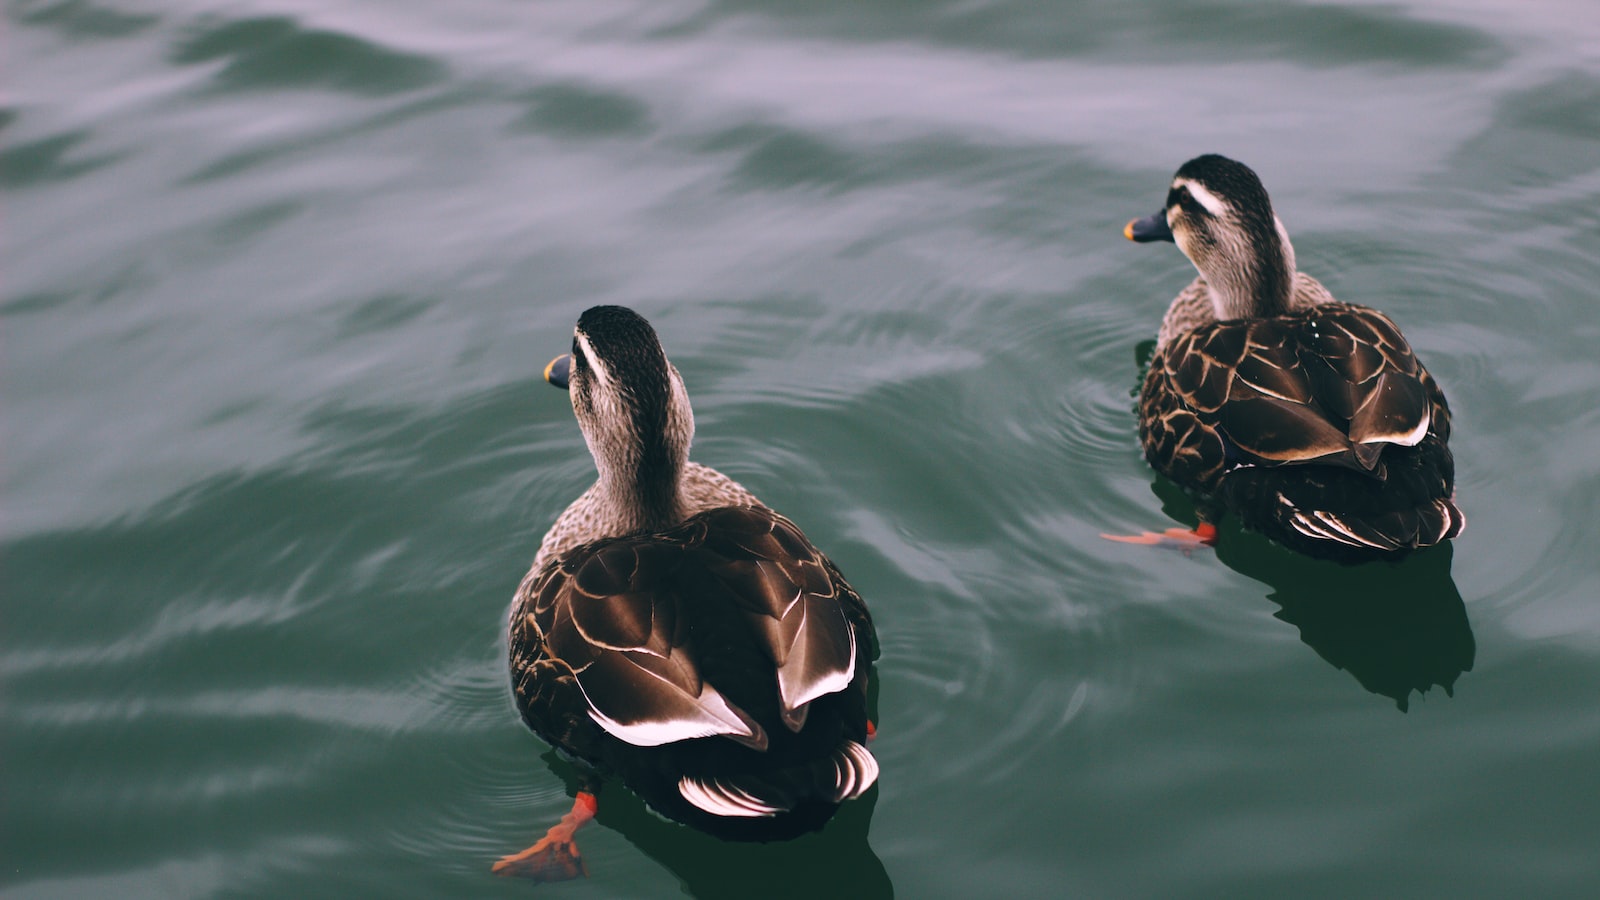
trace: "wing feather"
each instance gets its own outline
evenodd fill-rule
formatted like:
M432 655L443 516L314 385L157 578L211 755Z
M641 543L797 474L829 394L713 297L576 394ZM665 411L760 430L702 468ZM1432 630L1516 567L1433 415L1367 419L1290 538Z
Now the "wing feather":
M762 750L769 737L757 716L729 699L729 692L749 698L750 683L774 685L777 696L749 708L775 710L784 726L797 731L803 726L809 702L850 685L858 675L857 627L871 628L858 598L823 555L788 520L762 507L730 507L699 514L672 531L602 541L576 548L545 569L521 595L528 598L513 621L514 639L535 657L559 660L579 688L587 717L612 736L641 747L719 735ZM707 675L707 653L726 653L729 639L750 647L738 659L767 661L768 673L746 672L737 690L725 684L722 690ZM516 683L519 696L536 688L524 680Z
M1141 405L1142 432L1147 454L1159 469L1188 484L1210 490L1227 468L1242 465L1332 464L1383 476L1380 454L1383 444L1416 445L1429 433L1442 400L1398 329L1381 313L1359 306L1329 302L1305 312L1266 319L1224 321L1200 327L1175 340L1153 360ZM1220 442L1228 466L1194 465L1198 460L1214 460ZM1201 481L1181 477L1198 471Z
M854 679L857 667L855 632L841 605L840 588L825 557L786 519L763 511L731 509L711 513L712 532L721 539L706 541L706 550L715 557L706 562L715 577L737 594L745 608L752 628L760 636L762 647L775 666L780 698L780 711L786 726L797 732L803 725L808 702L844 688Z

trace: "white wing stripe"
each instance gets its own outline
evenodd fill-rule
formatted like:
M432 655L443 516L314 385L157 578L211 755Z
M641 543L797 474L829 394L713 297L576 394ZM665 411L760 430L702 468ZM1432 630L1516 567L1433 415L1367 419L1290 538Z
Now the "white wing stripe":
M706 683L694 709L702 715L692 718L651 719L633 723L618 722L600 711L585 691L590 717L606 731L619 739L636 746L657 746L673 742L717 735L727 735L753 739L759 739L755 732L729 705L723 696L710 684ZM583 687L581 677L578 681L581 691Z
M1431 408L1424 412L1418 425L1410 431L1395 434L1381 435L1374 435L1365 439L1360 443L1391 443L1403 446L1413 446L1419 443L1426 435L1431 423Z
M848 660L844 667L829 672L826 676L808 684L796 683L800 680L798 670L809 654L793 652L802 649L798 644L791 651L788 662L778 669L780 693L786 707L796 709L819 697L842 690L850 684L855 674L857 649L854 629L846 620L845 629L849 642ZM807 632L803 623L800 632L802 642L807 640ZM843 618L843 610L835 610L835 614Z

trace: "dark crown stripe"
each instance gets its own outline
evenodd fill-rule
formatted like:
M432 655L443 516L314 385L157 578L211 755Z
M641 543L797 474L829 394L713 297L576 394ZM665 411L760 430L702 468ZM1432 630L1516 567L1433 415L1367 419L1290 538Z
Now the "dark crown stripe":
M641 484L662 483L661 473L671 470L671 462L666 434L671 387L667 360L654 330L646 320L628 308L617 306L597 306L585 311L579 319L578 327L620 388L631 396L632 427L639 439L642 452L639 475Z
M1188 179L1200 184L1229 204L1250 245L1259 249L1256 255L1260 271L1255 272L1261 293L1260 299L1270 303L1289 296L1292 290L1291 275L1284 265L1282 242L1269 196L1258 175L1244 164L1217 154L1207 154L1189 160L1175 173L1175 179ZM1260 311L1268 315L1285 311L1269 307ZM1178 192L1175 188L1169 195L1169 206Z

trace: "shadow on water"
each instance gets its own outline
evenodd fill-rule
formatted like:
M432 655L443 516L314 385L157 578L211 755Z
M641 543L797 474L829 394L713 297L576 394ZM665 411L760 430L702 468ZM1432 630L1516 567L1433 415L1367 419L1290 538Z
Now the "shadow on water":
M879 792L876 786L860 799L843 804L822 830L786 841L767 843L724 841L658 816L618 781L609 778L602 789L596 824L612 830L676 876L687 894L700 900L743 900L748 897L783 898L847 897L874 900L894 897L893 886L883 865L868 844L868 831ZM550 749L542 757L566 784L568 795L574 797L584 781L577 767ZM604 879L591 859L591 878ZM585 830L578 835L579 847L583 846Z
M1334 667L1351 673L1366 690L1393 699L1401 711L1408 711L1411 691L1423 694L1436 685L1452 696L1456 679L1473 667L1476 645L1462 598L1451 576L1453 545L1446 544L1415 553L1399 561L1346 565L1309 559L1235 527L1223 527L1215 556L1232 570L1270 586L1267 598L1282 607L1274 616L1298 628L1302 641ZM1182 521L1193 522L1191 503L1178 487L1158 477L1154 488L1168 514Z

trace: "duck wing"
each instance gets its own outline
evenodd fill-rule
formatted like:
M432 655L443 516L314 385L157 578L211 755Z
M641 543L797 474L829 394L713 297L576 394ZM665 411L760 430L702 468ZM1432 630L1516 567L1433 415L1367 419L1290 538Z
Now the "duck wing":
M811 544L792 522L764 508L735 507L715 510L692 519L693 531L690 540L699 562L739 608L776 673L782 721L792 732L801 730L810 701L848 686L857 674L857 622L867 618L865 606L825 556Z
M1175 480L1210 491L1225 472L1238 466L1330 465L1353 469L1383 479L1381 452L1386 445L1415 446L1439 420L1448 428L1448 412L1443 399L1396 326L1381 312L1349 304L1327 303L1305 312L1265 319L1225 321L1198 328L1177 338L1153 360L1141 403L1142 435L1150 461Z
M1247 526L1314 557L1355 561L1429 546L1459 535L1466 519L1453 500L1454 462L1447 445L1451 419L1445 397L1391 320L1374 309L1326 302L1306 311L1267 319L1227 321L1200 327L1175 339L1154 358L1141 395L1141 436L1150 464L1179 483L1216 498L1239 513Z
M517 696L531 725L550 736L573 730L540 720L559 711L546 699L542 711L528 706L540 697L534 671L541 660L559 661L581 693L583 714L611 735L634 746L652 746L717 735L763 750L771 727L800 731L810 701L850 685L866 662L857 641L858 629L871 641L871 625L863 604L827 560L789 520L761 507L727 507L696 515L668 532L600 541L574 549L537 575L520 593L512 624L513 671L530 673L517 681Z

